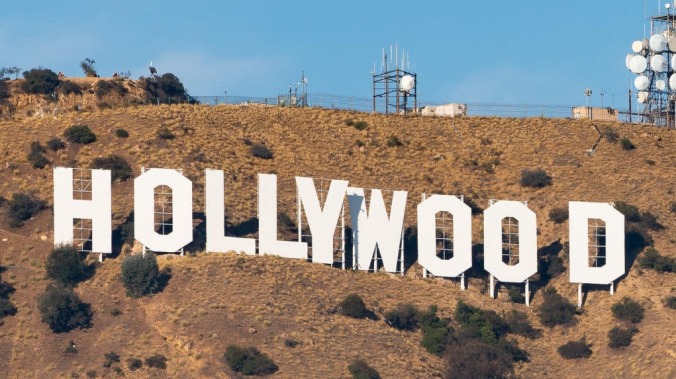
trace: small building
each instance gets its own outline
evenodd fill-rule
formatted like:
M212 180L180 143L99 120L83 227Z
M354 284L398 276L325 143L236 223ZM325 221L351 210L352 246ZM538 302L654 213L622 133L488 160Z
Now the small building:
M426 106L422 108L421 113L422 116L435 116L446 117L467 116L467 105L458 103L451 103L437 106Z
M578 107L572 107L572 119L589 119L603 121L618 121L618 114L617 110L609 107L605 108L591 107L582 106Z

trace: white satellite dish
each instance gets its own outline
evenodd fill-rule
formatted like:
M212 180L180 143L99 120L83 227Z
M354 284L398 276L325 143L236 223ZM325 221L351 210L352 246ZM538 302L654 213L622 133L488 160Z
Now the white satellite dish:
M630 63L631 59L636 55L634 54L627 54L625 61L626 67L629 71L630 69ZM676 58L676 55L675 56Z
M657 72L663 72L667 71L667 63L666 58L661 55L655 55L651 57L650 62L651 69Z
M640 91L645 91L643 90L649 89L648 88L650 84L650 80L644 75L640 75L635 78L634 83L635 87Z
M400 80L400 89L405 92L409 92L413 89L415 85L415 81L414 78L410 75L404 75Z
M638 92L637 99L639 103L646 103L648 99L648 92L643 91L639 91L641 92Z
M655 34L650 37L649 42L650 49L654 51L655 52L661 52L665 50L666 49L667 41L663 34Z
M671 36L668 40L667 46L668 46L669 51L674 52L676 52L676 36Z
M634 73L638 74L642 73L646 70L647 66L647 59L639 55L635 55L637 56L632 57L629 63L630 70Z
M666 83L664 80L660 79L655 82L655 84L656 88L661 91L665 90L666 88Z
M669 86L672 90L676 90L676 74L672 74L669 79Z
M634 41L631 46L633 52L636 53L640 53L643 49L643 42L638 40L636 41Z

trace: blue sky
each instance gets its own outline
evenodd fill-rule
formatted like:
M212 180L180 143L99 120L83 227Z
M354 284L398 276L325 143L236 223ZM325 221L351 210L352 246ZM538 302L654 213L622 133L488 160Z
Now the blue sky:
M605 91L604 105L626 108L628 83L634 77L625 69L625 57L633 40L643 38L645 0L496 1L437 1L433 2L393 1L175 1L171 0L59 1L29 1L4 3L0 17L0 66L18 66L24 69L40 66L62 71L68 76L83 76L78 63L86 57L94 58L100 76L109 76L114 71L131 71L134 78L146 74L151 59L161 73L172 72L182 80L192 95L230 95L271 96L288 91L289 84L298 81L302 70L309 76L309 92L371 97L371 73L375 61L379 69L382 49L395 44L406 50L418 76L420 101L498 103L585 104L584 89L589 86L594 92L593 105L601 105L600 91ZM657 13L659 0L648 0L648 14Z

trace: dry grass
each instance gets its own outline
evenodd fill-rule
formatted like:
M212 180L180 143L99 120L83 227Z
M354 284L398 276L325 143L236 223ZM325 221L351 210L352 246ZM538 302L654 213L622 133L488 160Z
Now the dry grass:
M546 218L551 208L566 207L568 200L601 201L625 201L657 216L666 229L652 234L661 254L674 256L676 218L669 208L676 199L676 139L673 132L646 126L610 124L621 135L629 137L638 148L626 152L618 145L603 141L592 158L584 153L598 138L591 122L550 119L461 118L453 119L386 116L332 110L226 106L158 106L60 114L56 116L0 121L0 142L4 148L0 156L0 195L7 197L18 191L30 191L51 202L52 182L51 169L34 170L25 157L31 141L45 142L73 124L87 124L98 135L97 143L83 147L69 144L65 150L46 153L53 164L87 167L93 158L115 153L126 158L137 176L141 167L180 168L194 182L195 211L203 211L204 168L222 169L226 179L226 213L233 224L256 217L257 172L278 174L280 211L295 217L295 175L348 180L355 187L409 190L407 224L413 223L420 193L466 194L484 208L490 199L526 200L538 216L539 246L567 240L567 224L555 224ZM20 229L0 231L0 264L7 268L2 277L17 287L12 299L20 311L0 325L0 372L3 377L64 377L94 369L101 375L114 376L102 366L105 352L117 351L127 377L163 376L161 370L144 368L130 373L123 361L129 357L143 358L159 352L169 358L166 374L172 377L226 377L230 374L219 360L228 344L255 345L279 364L278 377L346 377L349 360L362 357L385 377L431 377L439 374L444 363L420 347L420 333L396 331L381 321L353 320L330 312L347 293L360 293L370 308L381 314L401 302L412 302L422 308L437 303L442 316L451 316L457 300L499 311L524 310L536 325L535 311L542 297L536 293L530 309L509 303L505 292L496 301L483 294L481 280L472 278L468 291L460 291L456 281L421 279L417 264L403 277L378 273L344 272L324 266L272 257L240 257L229 254L198 254L193 257L160 256L160 266L173 269L168 288L152 298L133 300L126 298L118 277L121 258L104 260L93 278L79 285L76 292L95 309L94 326L91 330L55 335L40 320L36 299L47 284L43 267L52 239L51 215L46 211ZM628 295L643 304L647 313L631 346L616 351L607 347L607 332L616 324L609 307L620 298L605 291L590 291L578 325L546 329L543 339L518 341L531 355L531 362L517 368L523 377L570 376L589 371L601 377L635 376L673 377L675 315L661 301L676 289L673 274L658 274L633 268L617 287L618 296ZM558 345L584 336L592 343L593 357L582 362L565 361L555 352ZM114 223L119 224L132 208L133 183L129 181L113 185ZM553 179L553 185L542 189L523 188L518 184L522 169L543 168ZM252 157L245 139L271 147L275 159L265 160ZM551 282L561 294L574 301L576 290L565 274ZM482 243L481 216L473 219L474 243ZM174 140L157 140L157 130L165 127L177 136ZM367 121L369 127L361 131L344 124L347 119ZM71 338L79 347L76 355L63 354ZM388 138L395 134L404 145L395 148L387 147ZM124 140L114 136L117 128L127 129L131 135ZM293 349L284 345L288 338L301 342Z

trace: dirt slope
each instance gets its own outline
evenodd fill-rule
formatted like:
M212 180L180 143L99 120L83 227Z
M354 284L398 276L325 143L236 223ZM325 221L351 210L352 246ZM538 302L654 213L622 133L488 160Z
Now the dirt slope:
M349 359L362 357L385 377L430 377L440 375L444 362L420 347L420 332L399 332L381 321L355 320L331 313L334 306L348 293L357 293L379 314L406 300L423 307L437 303L442 315L451 316L457 300L499 311L518 309L528 313L533 324L545 330L542 339L518 341L530 354L532 361L516 368L522 377L576 377L583 372L595 377L674 377L675 313L663 305L664 297L676 294L674 274L659 274L633 266L627 276L618 283L615 297L603 290L589 291L582 316L574 327L543 328L534 313L543 298L536 292L530 308L509 302L504 290L495 301L485 294L485 279L473 278L467 291L460 291L457 280L422 279L417 263L403 276L345 271L324 266L272 257L240 257L230 254L196 254L186 257L160 256L161 266L171 269L172 276L163 293L138 301L127 298L117 278L122 257L104 260L92 278L78 285L77 292L94 307L94 327L55 335L41 322L36 300L47 284L43 262L52 245L52 218L48 210L18 229L0 228L0 263L5 269L1 276L17 289L11 299L20 311L0 325L0 377L63 377L95 370L99 376L115 377L113 370L103 368L103 354L113 350L123 358L120 366L128 377L227 377L231 374L220 360L227 344L254 345L271 356L280 367L277 377L346 377ZM194 212L204 212L204 168L224 169L226 181L226 214L233 225L256 217L257 173L277 173L280 209L295 219L295 176L349 180L354 187L408 190L407 226L415 221L415 206L423 193L464 194L485 209L490 199L525 200L538 217L538 247L568 240L567 224L555 224L546 218L551 208L566 207L569 200L628 202L655 215L665 230L650 232L660 253L676 258L675 240L676 216L669 208L676 199L676 133L648 126L597 123L598 127L610 126L637 146L628 152L603 139L593 156L586 154L599 137L591 122L550 119L464 118L450 119L374 115L332 110L226 106L187 106L122 108L0 121L0 142L4 148L0 161L0 195L9 198L13 192L32 192L51 203L52 185L51 168L33 169L26 159L30 143L60 136L70 124L88 124L97 135L99 141L85 147L69 144L67 149L46 154L54 166L87 167L93 158L115 153L128 159L136 176L142 167L178 168L194 183ZM624 295L643 303L647 313L631 346L617 351L607 347L607 332L616 324L609 307ZM113 185L114 224L118 226L132 209L133 183L129 181ZM555 351L560 344L583 337L592 343L593 356L586 361L565 361ZM130 373L123 361L129 357L143 358L158 352L169 358L167 371L146 368ZM523 188L519 183L521 169L544 168L554 183L542 189ZM550 283L573 302L577 287L567 282L567 272ZM270 161L252 157L247 141L267 145L275 155ZM473 244L482 244L481 215L473 218ZM167 128L177 137L172 140L158 140L158 129ZM347 120L367 122L365 131L346 125ZM77 344L78 354L64 353L70 339ZM116 128L129 130L129 139L115 137ZM301 342L295 349L284 346L286 338ZM403 145L390 147L395 136ZM130 253L130 246L124 246L122 256Z

